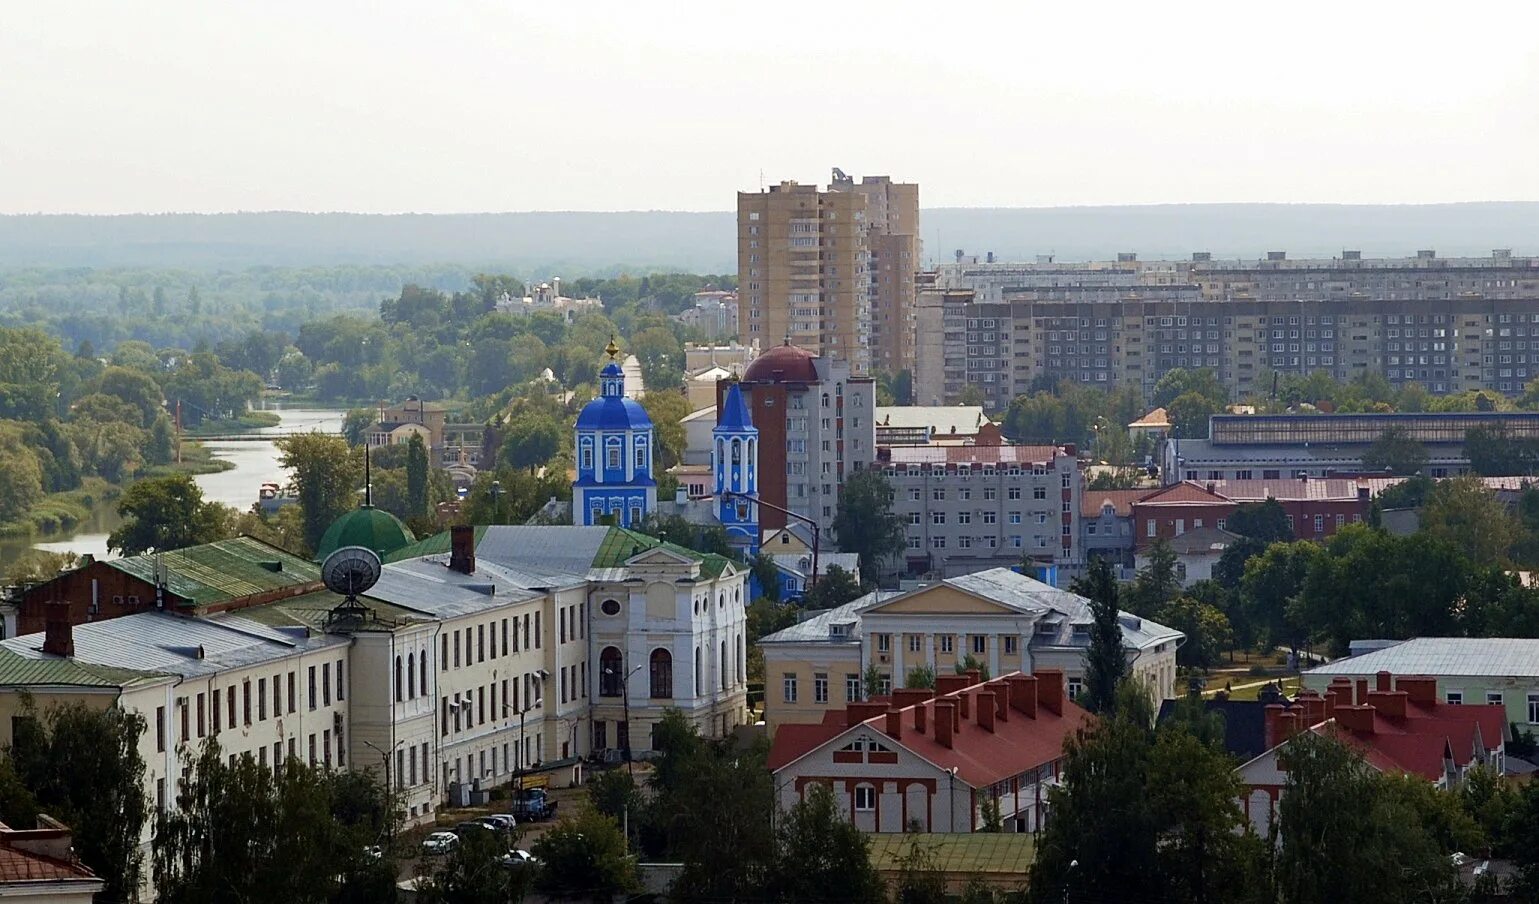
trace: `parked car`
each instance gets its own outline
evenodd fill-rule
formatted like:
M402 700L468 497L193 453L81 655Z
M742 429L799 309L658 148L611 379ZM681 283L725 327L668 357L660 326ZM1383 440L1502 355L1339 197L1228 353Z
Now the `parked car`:
M513 814L501 813L503 814L492 814L484 818L495 824L504 831L511 831L517 827L517 821Z
M468 833L480 831L500 832L502 828L489 819L474 819L461 822L453 828L453 833L463 838Z
M458 846L460 842L459 836L452 832L438 831L432 833L425 838L422 844L423 853L427 855L443 855L454 851Z
M528 850L512 849L500 858L502 865L509 868L516 868L535 865L539 862Z
M366 859L377 860L382 859L384 855L383 848L379 845L370 845L363 848L363 853Z

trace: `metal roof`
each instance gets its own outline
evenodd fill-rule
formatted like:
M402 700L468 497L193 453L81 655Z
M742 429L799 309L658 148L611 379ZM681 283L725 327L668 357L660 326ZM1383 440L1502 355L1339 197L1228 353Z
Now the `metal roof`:
M95 665L61 657L37 657L24 655L0 646L0 686L17 687L60 686L113 688L122 687L159 677L156 673L145 670L134 670Z
M811 570L811 552L807 553L785 553L771 554L771 558L779 569L797 577L805 578ZM829 568L836 565L852 575L858 574L859 564L859 555L855 553L819 553L818 560L818 572L820 576L828 574Z
M890 591L875 591L841 606L817 612L804 620L761 639L760 644L771 643L843 642L857 643L860 638L860 611L868 606L900 595ZM837 624L847 625L848 634L836 638L830 635L830 628Z
M1312 676L1371 676L1382 670L1397 675L1539 678L1539 639L1515 638L1449 638L1429 637L1408 640L1383 649L1357 656L1339 659L1306 672Z
M191 618L158 611L148 611L73 627L74 663L140 672L156 672L186 676L206 675L281 660L305 651L344 646L350 642L346 636L320 634L305 628L278 628L228 614L219 616ZM5 640L0 645L19 656L40 661L64 661L41 651L44 634L38 633ZM8 683L6 675L0 671L0 684Z
M198 605L206 605L231 599L320 581L319 568L314 564L254 538L242 537L156 554L148 554L106 561L105 564L153 584L158 574L163 575L168 591Z
M982 406L953 405L949 406L879 406L875 408L875 426L879 429L927 429L937 436L954 434L967 435L976 434L981 426L990 422Z

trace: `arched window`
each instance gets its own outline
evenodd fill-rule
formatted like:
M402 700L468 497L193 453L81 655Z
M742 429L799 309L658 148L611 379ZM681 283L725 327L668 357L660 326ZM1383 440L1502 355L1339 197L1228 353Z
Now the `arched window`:
M416 680L415 657L413 653L408 653L406 660L407 699L414 699L416 695Z
M828 408L830 404L830 397L828 393L823 393L821 397L821 406L824 408Z
M734 438L732 441L731 452L731 461L733 465L737 465L741 464L742 454L742 440Z
M425 650L424 655L418 659L419 671L419 686L422 694L426 695L429 693L428 674L428 656Z
M736 643L736 671L737 683L742 684L745 680L744 669L745 649L743 635L738 633Z
M716 459L718 463L724 462L726 455L726 444L724 439L718 438L716 442Z
M403 698L403 667L402 658L398 655L395 659L395 667L394 698L396 702L401 702Z
M606 697L615 697L622 696L624 683L623 662L622 655L618 648L611 646L606 648L601 652L600 661L600 695Z
M695 695L699 695L703 691L702 674L702 653L701 648L697 645L694 651L694 682L693 691Z
M720 644L720 658L718 664L718 671L721 689L726 690L728 686L728 664L727 643L724 639Z
M671 699L673 695L671 654L665 649L660 648L653 651L650 656L649 666L650 670L650 697L654 699Z
M749 463L756 461L756 450L757 440L750 438L747 442L747 452Z

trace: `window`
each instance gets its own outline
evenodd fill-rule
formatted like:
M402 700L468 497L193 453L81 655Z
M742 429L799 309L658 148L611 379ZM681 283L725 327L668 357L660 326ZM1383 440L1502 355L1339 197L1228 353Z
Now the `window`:
M1448 690L1445 697L1447 704L1452 705L1462 705L1462 692L1458 691Z
M404 665L402 657L398 655L395 657L394 692L394 700L398 703L402 702L404 698Z
M331 706L331 687L330 672L331 668L330 663L322 663L322 701L325 706Z
M861 700L861 679L859 674L850 673L846 676L846 702ZM1539 697L1531 696L1530 710L1531 716L1530 721L1537 721L1533 718L1534 712L1534 707L1539 704Z
M985 635L971 635L971 649L974 654L983 654L986 650L986 643L987 639Z
M157 752L164 752L166 748L166 724L165 707L161 706L156 708L156 748Z
M921 636L916 634L907 635L908 647L909 652L918 653L921 648Z
M600 696L611 697L622 696L624 679L622 655L617 647L607 647L601 652L600 661L601 670L600 675Z
M266 678L259 678L257 687L258 711L258 721L265 721L267 717L267 707Z
M316 667L312 665L308 667L308 706L309 710L314 711L317 707L317 694ZM233 709L233 690L232 692L232 711Z
M1003 645L1004 653L1008 655L1014 655L1017 651L1017 638L1013 636L1006 636L1003 640Z
M242 702L243 724L248 726L252 724L251 689L249 678L243 682L242 689Z
M666 649L658 649L653 651L650 657L650 697L654 699L669 699L673 697L672 680L672 665L671 654Z
M793 673L785 673L783 676L783 701L787 703L793 703L797 702L797 676Z
M941 652L949 654L954 652L954 636L949 634L940 635L940 646Z
M1528 719L1528 723L1539 723L1539 694L1531 693L1527 695Z
M878 652L890 652L890 634L883 633L876 636Z
M601 604L601 612L606 616L617 616L620 612L620 603L614 599L605 599Z
M820 704L826 704L828 701L828 675L825 673L814 673L814 702Z
M1485 695L1485 702L1489 705L1504 705L1504 696L1502 692L1498 691L1488 691Z
M1070 700L1076 700L1083 690L1083 682L1081 678L1073 677L1067 678L1067 692Z
M875 790L872 785L857 785L855 789L855 810L860 811L873 811L875 808Z

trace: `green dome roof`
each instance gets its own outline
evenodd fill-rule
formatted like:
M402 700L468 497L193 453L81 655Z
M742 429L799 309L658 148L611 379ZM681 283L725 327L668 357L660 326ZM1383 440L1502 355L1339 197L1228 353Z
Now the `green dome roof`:
M367 505L342 515L326 530L316 549L316 560L321 561L341 547L359 546L372 550L382 558L416 541L413 535L403 523L388 512Z

